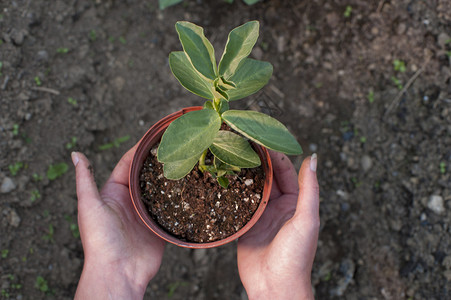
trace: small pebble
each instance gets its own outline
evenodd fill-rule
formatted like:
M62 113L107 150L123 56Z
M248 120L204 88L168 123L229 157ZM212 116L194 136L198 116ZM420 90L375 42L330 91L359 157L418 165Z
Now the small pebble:
M246 186L249 186L253 184L253 179L246 179L244 183L245 183Z
M2 184L0 188L0 192L3 193L8 193L12 191L16 188L16 185L11 178L7 177L6 176L3 180Z
M438 214L442 214L445 210L443 197L442 197L439 195L433 195L431 196L430 197L427 206L427 207L435 213Z

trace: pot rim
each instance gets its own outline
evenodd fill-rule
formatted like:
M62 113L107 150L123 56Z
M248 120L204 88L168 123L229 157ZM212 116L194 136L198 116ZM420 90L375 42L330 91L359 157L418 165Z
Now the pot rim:
M142 222L155 234L166 241L181 247L199 249L217 247L231 242L237 239L249 230L256 223L263 213L269 201L273 178L272 163L267 149L254 143L257 152L261 159L265 174L265 183L260 204L249 222L238 231L232 235L223 239L212 242L201 243L189 242L181 240L162 229L150 216L144 204L141 200L141 193L139 181L141 168L153 145L159 141L165 130L170 123L179 117L191 111L204 109L202 106L188 107L173 113L161 119L149 129L139 142L131 163L129 171L129 191L134 208Z

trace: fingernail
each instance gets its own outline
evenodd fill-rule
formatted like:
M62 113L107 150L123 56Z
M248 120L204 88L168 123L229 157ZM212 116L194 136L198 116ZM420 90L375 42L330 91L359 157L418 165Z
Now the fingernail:
M310 167L311 171L316 172L317 168L317 154L315 153L313 153L310 159Z
M71 155L72 161L75 167L76 167L79 161L78 153L76 152L72 152Z

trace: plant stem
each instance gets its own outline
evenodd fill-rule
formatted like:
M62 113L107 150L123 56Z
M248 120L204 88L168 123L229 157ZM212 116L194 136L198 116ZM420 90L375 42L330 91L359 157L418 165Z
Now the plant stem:
M206 149L202 154L199 160L199 170L203 172L206 171L205 159L207 154L208 149Z
M219 112L220 106L220 98L214 98L213 102L213 106L216 111Z

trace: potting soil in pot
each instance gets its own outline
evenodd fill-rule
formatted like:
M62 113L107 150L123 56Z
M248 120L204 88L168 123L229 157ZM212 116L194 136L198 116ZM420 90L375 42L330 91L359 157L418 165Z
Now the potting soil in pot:
M199 170L197 164L188 175L179 180L168 180L163 175L163 166L156 158L156 145L150 152L145 162L140 175L141 198L148 209L150 216L164 229L171 234L185 241L203 243L223 239L237 232L250 220L257 209L261 200L264 184L264 172L262 167L250 169L244 169L236 176L227 176L230 183L227 189L222 188L208 172L203 173Z

